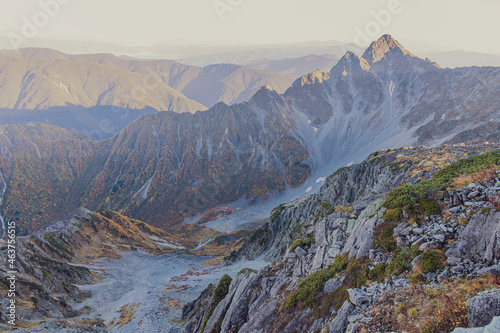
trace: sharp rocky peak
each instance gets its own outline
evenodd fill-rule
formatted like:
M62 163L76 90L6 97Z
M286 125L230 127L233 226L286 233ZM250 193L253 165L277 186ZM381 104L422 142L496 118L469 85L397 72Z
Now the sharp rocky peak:
M365 71L370 71L370 65L365 59L361 58L354 53L349 50L336 65L331 69L330 75L333 77L340 75L346 76L352 69L360 68Z
M390 35L385 35L373 42L370 46L364 53L362 57L365 60L370 64L377 62L383 59L387 59L389 56L400 55L407 55L412 57L416 57L404 48L399 42Z
M294 82L293 86L303 86L315 84L320 83L322 83L330 78L330 74L322 71L323 70L318 69L308 74L304 75L298 79Z

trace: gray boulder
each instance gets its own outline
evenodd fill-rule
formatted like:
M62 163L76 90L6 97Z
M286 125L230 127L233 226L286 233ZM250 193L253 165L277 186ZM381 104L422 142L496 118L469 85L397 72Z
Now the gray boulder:
M500 317L494 317L494 318L490 324L484 327L478 328L468 328L470 329L462 328L458 328L451 332L454 333L496 333L500 332Z
M492 289L480 293L476 296L468 300L466 303L468 310L469 327L482 327L488 325L492 320L496 316L500 316L500 289Z
M330 332L345 332L348 324L348 316L354 311L355 307L351 302L347 301L345 301L342 306L337 315L330 325Z
M335 278L328 280L325 284L323 288L323 292L326 293L330 293L336 290L337 289L342 287L342 283L344 279L344 277L340 278Z
M483 276L491 274L493 275L500 276L500 265L494 265L489 267L481 269L476 272L479 276Z
M449 263L461 262L459 260L465 258L477 262L486 262L490 264L497 264L500 258L500 212L495 212L491 211L484 214L480 213L473 217L462 232L458 241L454 243L446 253Z
M360 307L364 304L368 303L370 299L368 294L365 292L359 289L348 289L349 297L350 302L355 305L355 306Z
M419 248L419 251L423 252L423 251L431 249L438 249L442 247L441 245L436 242L432 241L431 242L427 242L422 244Z

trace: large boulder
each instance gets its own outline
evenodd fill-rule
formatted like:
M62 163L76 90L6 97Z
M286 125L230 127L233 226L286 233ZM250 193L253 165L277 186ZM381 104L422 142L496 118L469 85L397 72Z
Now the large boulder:
M469 327L482 327L488 325L492 320L496 316L500 316L500 289L492 289L480 293L476 296L470 299L465 303L468 309L468 313Z
M348 324L348 316L354 311L355 307L350 301L345 301L342 306L337 315L330 325L330 332L345 332Z
M454 265L458 264L464 259L468 259L477 262L485 262L489 264L498 264L500 257L500 212L492 211L485 213L480 213L473 217L462 232L458 241L454 243L446 253L448 263Z
M349 257L356 257L358 258L369 257L369 253L374 247L375 240L374 231L374 227L384 221L378 218L381 217L385 208L381 207L384 200L377 200L368 206L360 215L355 224L353 229L348 238L342 251L342 253L349 253Z
M496 333L500 332L500 317L494 317L494 318L490 324L484 327L478 328L459 328L455 329L452 333Z

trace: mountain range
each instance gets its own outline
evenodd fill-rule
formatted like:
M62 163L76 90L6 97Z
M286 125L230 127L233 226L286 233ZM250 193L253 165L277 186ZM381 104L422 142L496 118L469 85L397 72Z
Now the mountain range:
M1 169L6 189L2 204L5 218L16 220L26 233L72 211L82 205L91 209L105 208L114 210L162 228L172 226L207 209L243 198L250 201L269 197L278 191L293 191L314 177L327 176L333 169L361 160L374 150L415 144L424 145L498 140L500 93L500 68L490 67L477 68L441 69L437 64L416 57L390 36L385 35L371 45L361 57L349 51L329 72L315 71L298 79L281 95L270 87L263 87L247 102L230 105L219 103L206 111L193 113L160 112L154 115L144 115L110 139L98 142L50 125L32 124L1 127ZM22 193L33 193L26 201Z
M270 85L282 93L295 80L296 76L278 74L242 66L227 64L212 65L205 67L189 66L170 60L131 60L117 57L110 54L80 55L71 55L48 49L31 48L12 51L5 50L0 52L0 78L3 83L0 89L0 118L3 123L21 123L27 120L46 122L70 129L74 128L99 139L111 136L143 114L153 114L159 111L190 112L203 111L221 101L229 104L248 100L262 85ZM92 130L100 130L101 137L92 134Z

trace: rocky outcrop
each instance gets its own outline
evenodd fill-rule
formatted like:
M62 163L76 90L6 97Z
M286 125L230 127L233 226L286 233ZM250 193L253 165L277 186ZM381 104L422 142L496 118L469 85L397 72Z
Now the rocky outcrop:
M400 319L381 319L369 311L374 305L379 309L390 307L388 318L396 312L395 294L401 300L410 300L417 280L409 280L411 271L425 281L429 288L437 288L444 281L458 277L474 277L495 274L497 267L487 259L492 237L500 220L486 193L491 193L500 179L489 170L488 178L463 188L451 189L435 194L438 209L409 223L409 213L403 210L398 222L394 222L393 239L402 248L393 254L382 249L375 236L376 227L388 221L383 197L391 187L397 187L403 183L414 184L430 179L442 166L468 154L475 154L497 146L450 147L405 149L392 152L379 152L360 164L340 170L330 177L316 194L277 208L268 224L228 259L226 263L243 258L250 258L263 255L274 261L275 265L246 276L242 275L233 281L230 294L220 304L212 324L221 323L221 332L282 332L326 330L333 332L356 332L363 328L376 331L394 331ZM385 279L355 288L345 286L350 276L343 274L329 275L329 269L342 261L342 253L351 258L349 262L368 262L368 269L376 280L376 270L389 268L395 260L401 275L384 275ZM322 287L315 301L323 304L342 295L349 300L328 309L322 316L313 318L310 311L321 311L315 306L287 306L292 292L302 289L304 293L317 283ZM429 272L421 273L428 259L424 254L434 254L444 262L444 251L448 249L447 254L467 239L471 240L467 254L461 252L460 263L445 263ZM471 204L466 205L461 199L464 195ZM498 285L498 281L488 276L494 285ZM309 287L300 286L306 279ZM404 309L409 314L417 309ZM489 308L480 304L476 309ZM294 242L294 251L289 250ZM474 303L473 298L467 305ZM456 241L448 248L452 240Z
M500 257L500 213L493 209L484 213L480 213L472 218L465 228L461 233L458 241L454 243L446 253L449 263L453 264L457 264L465 259L488 264L498 264Z
M373 245L373 227L380 223L384 210L381 206L383 200L379 200L392 188L397 187L405 182L412 184L431 178L438 169L438 165L456 160L465 154L472 155L495 149L496 145L470 147L453 146L430 149L422 147L377 153L373 154L360 164L340 169L328 178L318 192L301 200L276 208L276 217L245 244L245 246L229 257L228 262L234 261L239 257L254 258L264 253L269 260L276 262L281 260L294 240L303 239L310 235L315 237L315 243L309 251L314 251L312 270L328 266L336 255L349 252L351 256L369 257L369 250ZM435 223L426 224L421 228L402 223L400 228L395 228L395 234L402 247L434 241L443 243L446 237L456 237L459 227L457 220L441 221L438 227L436 215L426 219ZM483 196L478 196L474 207L464 207L463 213L479 212L487 203L481 203Z
M500 317L495 317L490 324L484 327L478 328L471 328L467 329L463 328L459 328L455 329L452 333L495 333L500 331Z
M495 290L490 290L479 293L478 295L468 300L466 304L469 314L468 318L469 322L469 327L480 327L488 325L492 320L496 316L500 316L500 288Z
M345 332L348 324L348 316L352 313L355 308L355 306L349 301L345 301L342 306L338 313L335 317L331 324L329 326L330 332Z

